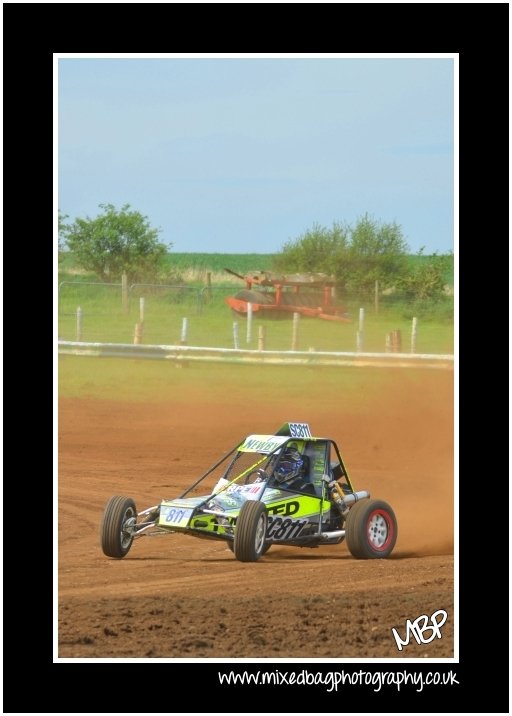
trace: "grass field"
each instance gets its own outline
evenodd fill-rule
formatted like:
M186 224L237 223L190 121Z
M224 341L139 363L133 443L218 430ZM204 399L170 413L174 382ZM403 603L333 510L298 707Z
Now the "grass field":
M197 253L178 253L170 252L164 258L161 265L161 273L179 277L184 282L196 285L204 285L208 273L210 273L212 282L226 285L240 284L240 280L226 272L226 267L242 275L248 272L257 271L268 271L272 269L273 254L257 254L253 253L243 254ZM64 253L59 264L59 281L72 280L97 281L94 275L85 272L79 268L71 254Z
M239 348L257 348L260 328L265 328L267 350L290 350L292 340L292 321L288 319L274 320L254 314L252 335L248 341L246 319L233 314L225 302L225 297L233 294L244 285L239 279L222 272L222 267L229 267L241 274L255 268L268 269L273 255L261 254L172 254L168 257L183 272L188 271L192 278L174 287L139 285L130 287L128 307L123 309L120 284L112 285L100 283L94 276L74 272L72 256L67 255L61 263L58 314L58 337L63 340L82 340L88 342L133 343L135 324L140 321L141 301L143 297L144 325L142 343L173 345L180 342L184 317L188 320L187 345L234 348L233 323L238 323ZM402 336L402 350L406 352L411 348L412 316L418 319L416 351L427 353L453 353L454 341L451 297L434 314L420 306L397 303L390 297L381 297L378 314L372 302L365 304L358 300L345 300L344 304L352 320L351 324L335 323L301 316L297 346L298 350L337 351L355 351L361 307L365 309L363 350L373 352L385 351L387 333L394 330L400 331ZM212 272L212 290L207 294L205 280L207 270ZM77 330L77 307L82 309L81 334Z
M164 258L162 264L163 272L168 271L180 275L187 281L204 283L208 272L212 273L212 280L216 283L223 283L229 285L240 281L229 274L224 270L228 268L241 274L252 271L263 270L267 271L272 270L272 265L275 254L263 254L253 253L235 254L213 253L181 253L169 252ZM72 254L66 252L61 254L59 266L59 281L68 280L97 280L94 276L80 269L77 265ZM429 256L417 255L410 255L408 259L411 266L416 266L429 260ZM453 255L448 269L444 278L446 285L453 287Z
M251 397L259 399L265 394L269 394L269 420L276 406L280 403L284 406L291 396L310 396L304 403L305 410L315 404L343 408L343 401L349 402L352 412L358 405L363 413L370 397L390 390L397 383L397 371L393 369L365 368L335 368L325 367L314 369L302 367L225 365L221 364L209 365L197 364L181 369L165 361L152 361L106 358L59 356L59 397L154 402L170 402L176 406L187 403L191 397L200 395L212 404L224 404L228 391L230 402L239 397L241 411L251 412ZM402 372L404 384L421 385L429 371L422 369L407 369Z
M173 302L147 296L144 301L144 329L142 343L175 345L180 342L184 317L188 322L187 345L234 348L233 324L238 324L239 348L257 349L260 327L264 327L266 334L266 350L291 350L293 328L291 319L260 319L255 313L251 333L248 340L246 319L234 316L222 299L228 292L217 293L212 301L203 305L199 312L195 294L186 295L181 302ZM81 306L83 312L81 340L88 342L104 342L133 343L135 324L139 322L140 304L133 300L128 314L124 314L118 298L96 303L84 301L80 296L69 303L69 312L59 315L59 339L66 340L77 340L77 321L74 306ZM354 307L352 324L336 323L313 318L300 317L299 322L297 350L356 351L359 310ZM386 345L386 335L393 330L401 330L403 351L410 351L411 345L412 321L405 318L398 312L386 311L379 315L367 310L364 322L363 351L384 352ZM415 351L429 353L453 353L453 325L451 321L439 322L419 319Z

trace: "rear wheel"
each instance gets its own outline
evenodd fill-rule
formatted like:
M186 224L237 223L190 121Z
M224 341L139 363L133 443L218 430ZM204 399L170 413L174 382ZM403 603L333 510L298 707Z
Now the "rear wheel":
M119 496L111 497L105 508L100 528L101 546L104 554L110 557L121 559L127 554L131 547L133 540L133 534L131 527L137 522L137 513L134 501L130 498Z
M389 557L395 545L397 537L397 523L395 515L391 507L385 501L369 499L358 502L350 509L346 521L346 539L349 550L354 557L361 559L372 559Z
M262 502L254 500L248 500L243 504L237 519L233 547L234 555L239 561L246 562L253 562L258 560L264 552L266 544L265 539L268 521L267 512L265 506Z

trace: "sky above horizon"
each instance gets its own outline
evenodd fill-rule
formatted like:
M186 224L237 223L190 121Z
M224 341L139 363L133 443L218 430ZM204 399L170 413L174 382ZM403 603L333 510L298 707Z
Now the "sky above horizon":
M72 219L98 216L100 204L129 205L162 231L158 238L176 252L275 253L316 224L328 227L335 222L352 225L366 213L381 223L399 223L411 253L448 253L454 250L454 59L449 57L379 58L239 58L203 58L127 58L59 57L58 62L58 185L57 202L60 211Z

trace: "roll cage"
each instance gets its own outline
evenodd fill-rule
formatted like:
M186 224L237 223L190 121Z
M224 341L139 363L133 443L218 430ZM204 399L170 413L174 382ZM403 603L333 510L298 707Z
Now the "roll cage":
M208 476L217 477L216 487L211 494L218 494L222 491L228 491L231 486L247 485L256 482L266 482L265 488L277 488L285 492L300 493L305 491L274 484L273 475L287 447L295 447L307 460L307 472L302 476L302 480L313 488L306 492L321 499L325 496L324 487L327 476L329 481L343 479L346 492L353 492L353 487L338 447L335 441L327 438L297 438L289 436L267 436L251 435L236 445L181 494L180 498L188 497Z

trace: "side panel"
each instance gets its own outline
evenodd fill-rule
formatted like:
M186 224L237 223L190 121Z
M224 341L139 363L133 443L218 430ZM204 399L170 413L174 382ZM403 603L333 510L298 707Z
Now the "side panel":
M329 501L323 501L319 498L307 495L284 493L284 491L275 490L274 492L280 492L279 496L271 495L267 496L265 492L262 499L266 506L269 515L278 515L295 518L302 517L317 517L321 512L325 512L330 509L330 505Z
M271 495L268 502L264 500L267 507L268 517L267 539L274 541L293 540L301 536L306 532L316 532L322 515L329 515L330 502L308 495L288 495L284 498L282 492L279 500Z

